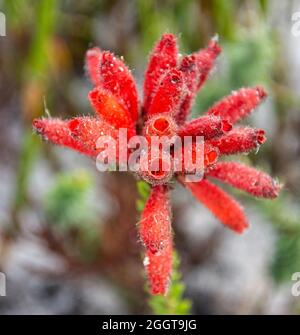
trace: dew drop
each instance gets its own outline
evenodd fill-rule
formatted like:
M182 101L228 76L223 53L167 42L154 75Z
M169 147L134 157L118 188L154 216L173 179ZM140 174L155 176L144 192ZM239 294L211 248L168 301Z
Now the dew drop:
M145 267L149 265L150 263L149 257L146 256L143 261L143 264Z

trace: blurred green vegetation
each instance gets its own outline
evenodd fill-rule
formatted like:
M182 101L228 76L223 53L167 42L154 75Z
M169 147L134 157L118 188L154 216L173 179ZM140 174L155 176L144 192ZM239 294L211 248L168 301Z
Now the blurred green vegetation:
M263 200L258 203L258 207L264 215L272 224L276 233L276 240L274 257L270 266L271 273L276 282L279 283L290 282L292 274L299 271L300 265L300 212L297 205L285 191L280 198L270 201Z
M29 9L25 1L5 1L5 5L7 10L8 20L14 23L12 27L18 31L22 29L29 17L24 16L25 13L29 14L31 10L31 16L35 18L37 24L33 27L29 26L32 31L32 37L28 53L25 58L19 65L21 73L21 86L22 112L24 120L28 125L24 132L24 140L21 146L19 168L16 180L16 192L14 210L17 210L24 205L30 172L33 166L33 162L36 157L40 142L37 137L33 136L30 127L33 118L39 116L43 113L42 107L48 84L49 66L49 45L51 44L54 33L55 24L57 20L57 0L47 0L41 1L37 4Z
M46 193L44 201L44 209L46 222L50 228L55 230L55 232L69 238L69 247L75 254L79 254L85 261L93 261L99 250L101 242L100 235L100 228L97 222L96 210L91 201L92 179L86 170L76 171L71 173L59 175L49 191Z
M45 210L47 221L63 230L67 230L73 227L80 228L85 227L95 220L95 213L88 197L88 192L90 191L92 184L91 178L86 171L82 170L71 174L60 175L47 193L45 199Z

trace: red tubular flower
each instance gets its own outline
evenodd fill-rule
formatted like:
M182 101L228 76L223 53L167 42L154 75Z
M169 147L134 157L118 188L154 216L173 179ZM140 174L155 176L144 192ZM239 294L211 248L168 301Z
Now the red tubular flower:
M90 155L91 151L88 147L86 147L84 143L81 143L75 140L71 135L70 130L68 126L68 122L58 119L35 119L33 122L33 129L46 140L58 145L68 147L77 150L82 153Z
M275 198L278 196L281 186L281 185L265 173L257 170L253 168L239 163L233 162L220 162L207 171L207 175L218 179L235 187L245 191L257 197L270 198Z
M175 36L171 34L164 34L161 39L157 44L154 49L152 54L150 57L147 69L145 73L144 90L144 102L143 107L146 115L153 96L157 89L162 75L164 75L167 71L176 67L177 65L178 53L177 40Z
M172 240L171 238L166 241L165 248L154 254L148 250L144 259L144 265L146 269L147 274L150 286L150 292L155 295L159 294L166 295L170 282L171 278L172 264L172 257L173 249Z
M94 158L97 154L96 147L96 142L101 131L105 131L105 133L110 133L113 138L117 138L116 132L114 132L112 127L108 124L99 120L95 120L95 123L88 119L78 118L67 121L52 118L54 119L37 119L33 121L33 128L38 134L42 135L45 140L48 140L55 144L68 147L79 152ZM73 136L74 124L79 125L85 124L82 128L82 133L78 133L77 136ZM91 131L90 126L94 129Z
M217 117L206 115L195 119L190 122L183 125L178 131L178 135L182 137L187 136L203 136L206 140L217 137L231 130L232 126L228 121L220 118L221 117Z
M118 131L110 125L104 121L100 119L91 118L87 117L78 117L73 119L68 122L68 126L70 130L72 137L77 140L86 145L86 147L90 148L94 154L94 158L100 152L97 148L97 141L100 135L111 136L115 141L118 137Z
M101 51L97 48L94 48L88 51L86 59L88 72L94 85L102 88L113 94L118 101L124 104L130 113L133 121L136 122L138 117L138 110L137 89L133 78L129 70L121 60L109 51Z
M101 50L97 47L95 47L87 51L86 55L86 59L85 66L87 74L91 81L95 86L100 82L100 70L101 54Z
M254 88L243 88L238 91L235 91L230 95L224 98L209 109L207 113L210 115L215 115L227 120L233 124L245 117L262 102L262 101L267 95L263 88L258 86Z
M160 81L159 86L150 103L147 113L147 117L152 116L157 113L166 113L173 114L177 112L179 108L183 95L183 77L182 72L176 69L172 69L164 75Z
M165 248L166 243L171 237L171 214L169 196L169 191L167 187L163 185L153 187L150 195L147 201L143 212L141 218L139 226L140 230L140 236L147 250L148 251L154 254L159 251Z
M185 120L190 109L192 105L197 91L198 83L200 75L199 70L197 66L197 59L195 55L188 55L183 57L181 61L179 69L183 73L184 79L186 86L186 90L185 95L181 103L179 110L175 116L176 120L177 120L178 124L182 124Z
M231 131L220 138L207 141L212 145L219 148L221 154L228 155L240 153L247 153L260 147L266 140L265 134L264 130L260 129L255 129L247 127L245 128L235 128Z
M146 203L142 214L139 226L141 239L145 245L146 251L144 262L152 294L165 294L169 285L172 266L172 241L171 218L171 212L169 198L169 191L167 186L154 186Z
M210 72L214 65L215 61L217 57L220 53L221 52L221 48L217 42L218 38L214 36L209 43L207 48L201 50L197 53L195 54L196 56L197 62L197 66L199 73L199 77L197 87L198 91L205 82Z
M238 202L221 189L207 180L205 179L199 182L191 183L185 182L181 179L182 183L191 191L193 195L214 213L215 215L224 225L238 233L242 233L248 226L247 220L243 211L241 207Z
M185 77L186 87L187 85L187 91L185 99L183 99L182 104L179 111L176 116L177 123L182 125L185 121L192 106L193 101L196 94L200 89L205 82L210 72L214 66L217 57L221 51L221 49L217 42L217 38L213 38L209 43L208 47L203 49L198 52L188 56L184 57L181 62L180 69L183 73Z
M100 87L96 87L91 91L89 93L89 97L91 104L96 112L106 121L116 128L126 128L130 129L133 135L135 134L135 130L133 126L133 121L128 109L124 108L113 95L107 92Z
M229 195L220 188L209 181L207 177L218 179L258 197L273 198L277 196L281 186L266 174L244 165L232 162L216 162L224 155L244 153L257 149L266 140L264 130L245 127L232 127L237 122L250 114L266 96L266 92L261 87L243 88L222 99L209 109L205 115L191 121L185 122L195 97L207 78L221 49L216 40L212 39L207 47L195 53L179 58L176 37L170 34L164 34L152 52L145 75L143 102L139 109L136 85L130 72L123 62L109 51L102 51L98 48L93 48L88 51L86 57L86 70L94 87L89 94L91 104L96 113L96 117L80 117L65 121L58 119L39 119L33 121L33 128L44 138L56 144L74 149L95 159L100 150L97 146L98 136L107 135L118 140L119 128L126 128L129 138L137 133L145 135L147 143L151 143L154 135L161 140L180 139L186 136L192 137L192 144L190 148L172 145L169 150L173 156L166 159L164 147L160 149L157 157L152 157L145 149L140 156L140 169L137 174L152 186L151 193L146 203L139 226L141 239L146 249L144 263L150 285L150 289L153 294L166 294L171 275L173 249L169 192L169 182L176 178L226 226L240 234L248 225L245 215L240 205ZM185 176L197 172L194 164L188 165L175 155L179 152L190 151L193 162L197 159L197 136L203 136L204 142L200 150L203 157L204 179L197 182L188 182ZM180 172L174 168L173 164L181 164L183 168ZM166 171L162 166L169 166ZM135 128L137 123L142 127Z

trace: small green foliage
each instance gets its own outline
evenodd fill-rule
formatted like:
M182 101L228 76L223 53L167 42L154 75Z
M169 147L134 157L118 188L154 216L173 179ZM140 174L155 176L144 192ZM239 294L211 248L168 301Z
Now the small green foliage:
M190 314L192 305L190 300L183 297L185 289L185 286L181 279L182 277L179 270L180 260L176 252L173 252L173 270L170 287L166 296L151 296L149 300L149 305L154 314L159 315L186 315Z
M139 200L138 198L136 202L136 207L139 213L140 212L143 210L146 201L150 193L150 185L144 181L138 181L137 184L137 188L139 196Z
M76 171L71 174L64 174L59 176L51 189L46 194L44 202L44 207L47 224L51 225L57 232L72 237L70 242L72 249L76 250L78 248L80 253L84 258L89 259L95 254L99 246L99 229L96 223L96 213L89 199L92 183L90 175L84 171Z
M86 223L94 220L93 214L94 215L88 200L88 192L90 191L91 183L91 177L84 171L78 171L71 174L64 174L59 176L51 189L47 192L45 200L45 213L47 218L50 223L57 226L62 229L68 229L71 227L80 227L87 224Z

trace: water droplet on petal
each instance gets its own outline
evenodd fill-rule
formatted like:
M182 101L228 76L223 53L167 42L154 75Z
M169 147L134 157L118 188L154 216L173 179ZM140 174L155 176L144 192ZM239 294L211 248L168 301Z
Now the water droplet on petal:
M150 263L149 257L146 256L143 261L143 264L145 267L149 265Z

